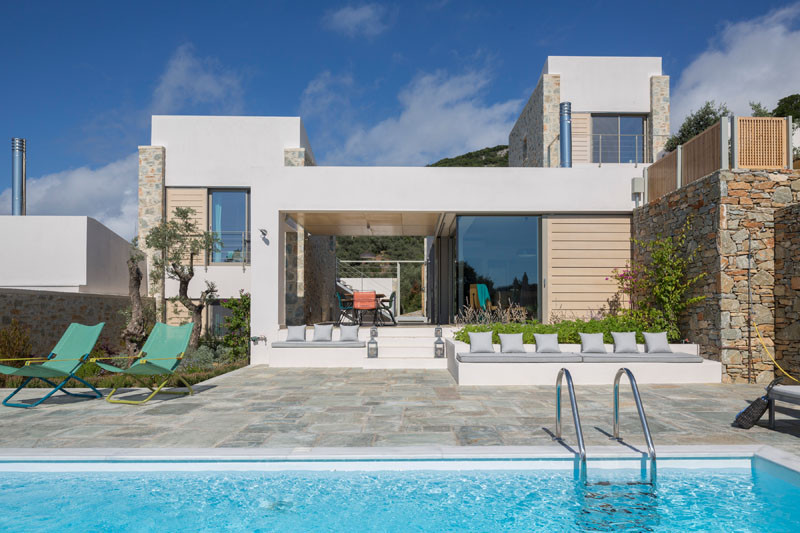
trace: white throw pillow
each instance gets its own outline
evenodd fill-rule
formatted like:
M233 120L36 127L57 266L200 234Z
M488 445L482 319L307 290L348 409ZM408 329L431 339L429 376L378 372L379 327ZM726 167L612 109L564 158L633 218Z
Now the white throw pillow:
M604 342L604 338L602 333L579 333L581 340L581 353L607 353Z
M611 332L614 342L614 353L639 353L636 338L636 332Z
M643 334L645 341L645 349L646 353L673 353L669 345L666 332L651 333L645 332Z
M558 334L534 334L536 345L536 352L541 353L562 353L558 342Z
M340 341L350 342L359 340L358 337L359 325L341 325L340 328Z
M515 334L499 334L501 346L501 353L524 353L525 351L523 341L523 333L517 333Z
M470 332L468 333L470 340L470 353L494 353L494 348L492 344L492 332Z
M314 327L313 341L318 342L331 341L332 339L333 324L315 324Z
M288 332L286 340L288 342L302 342L306 341L306 325L299 325L295 326L287 326Z

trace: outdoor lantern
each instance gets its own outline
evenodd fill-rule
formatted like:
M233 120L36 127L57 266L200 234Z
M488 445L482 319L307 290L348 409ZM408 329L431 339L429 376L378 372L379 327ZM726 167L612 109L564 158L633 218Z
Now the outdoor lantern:
M441 337L437 337L434 343L434 358L445 358L445 346L444 342Z
M265 335L260 335L262 336L256 336L250 337L250 339L254 345L258 345L258 341L262 341L266 343L267 339Z
M436 338L441 338L443 335L443 331L441 326L439 325L438 325L435 327L434 334Z
M367 342L367 358L378 358L378 344L376 339L373 337Z
M373 339L377 337L378 335L378 330L376 326L374 324L370 329L370 338Z

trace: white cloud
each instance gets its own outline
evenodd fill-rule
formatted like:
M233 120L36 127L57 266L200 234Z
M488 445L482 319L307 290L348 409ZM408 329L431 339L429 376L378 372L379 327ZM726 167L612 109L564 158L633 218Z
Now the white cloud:
M154 91L151 109L152 114L173 114L181 111L188 107L202 106L207 110L229 114L241 113L243 106L243 93L239 76L235 73L224 68L214 58L200 58L195 55L194 47L188 43L180 46L170 59L157 87Z
M197 58L190 43L178 48L168 62L153 94L150 109L122 113L112 110L107 115L116 119L97 126L94 135L85 134L95 151L108 152L108 143L113 143L115 151L129 154L103 166L90 167L86 166L27 179L27 213L33 215L83 215L95 218L126 239L134 237L138 218L138 153L130 154L143 130L149 129L149 114L177 113L191 109L207 112L239 113L244 105L239 77L223 68L213 58ZM11 188L0 192L0 214L10 214Z
M443 72L419 75L398 94L401 109L398 115L387 118L371 126L355 125L350 127L343 144L327 153L325 164L425 165L442 157L458 155L465 152L505 143L522 104L522 100L516 99L490 104L483 100L482 91L491 81L487 71L477 71L451 77Z
M97 168L82 167L50 174L27 180L26 189L27 199L26 203L27 215L81 215L95 218L126 239L132 238L135 233L138 212L137 183L138 154L135 153L119 160ZM7 189L0 194L0 214L10 214L11 198L11 189Z
M323 22L325 26L332 30L351 37L361 36L368 37L375 37L387 29L388 25L385 21L388 12L385 7L375 4L366 4L359 7L348 6L326 13Z
M800 85L800 55L795 52L800 49L800 29L796 28L800 13L800 2L750 20L727 24L713 39L709 47L690 63L683 71L673 89L671 125L673 130L677 129L690 112L697 109L707 100L726 103L731 111L740 115L750 115L749 101L759 101L771 110L780 98L798 92Z

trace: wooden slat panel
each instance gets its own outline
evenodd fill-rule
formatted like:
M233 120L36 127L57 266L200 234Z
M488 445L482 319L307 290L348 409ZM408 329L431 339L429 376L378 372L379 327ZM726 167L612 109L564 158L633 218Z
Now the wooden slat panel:
M712 173L720 168L721 152L721 143L720 139L722 123L718 122L682 145L682 185L688 184Z
M192 218L200 231L208 231L208 215L207 211L208 199L208 190L205 188L175 188L169 187L166 191L167 220L174 218L174 211L176 207L185 207L192 208L195 212ZM195 265L200 265L205 263L205 253L201 252L196 259Z
M573 163L591 163L591 157L592 153L591 144L591 115L587 113L574 113L572 116L572 157Z
M581 250L630 250L631 245L630 241L602 240L604 241L591 241L579 240L573 241L554 239L552 241L551 256L554 251Z
M548 289L546 293L551 314L559 315L565 313L572 317L585 317L607 306L608 300L614 297L617 287L611 276L613 268L624 268L630 258L631 248L631 218L622 216L571 216L548 218L545 250L548 250L547 269Z
M737 117L738 145L738 167L750 169L765 169L770 170L787 168L787 127L785 118L767 117Z
M676 165L677 157L676 151L673 151L658 161L654 163L647 169L648 177L648 184L647 188L648 196L647 201L651 202L677 189L677 169Z
M586 259L587 257L591 257L599 259L622 259L624 262L630 258L630 254L629 249L601 249L591 250L581 249L579 250L552 250L550 255L551 259Z

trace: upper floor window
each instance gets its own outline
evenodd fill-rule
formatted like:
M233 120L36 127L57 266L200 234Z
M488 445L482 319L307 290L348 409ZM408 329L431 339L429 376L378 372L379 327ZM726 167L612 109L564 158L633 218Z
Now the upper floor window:
M643 163L645 155L645 141L644 134L646 117L637 115L592 115L592 162L599 163Z
M211 263L250 263L249 204L249 190L241 189L210 190L209 196L210 214L209 213L211 231L218 239L217 249L212 253Z

